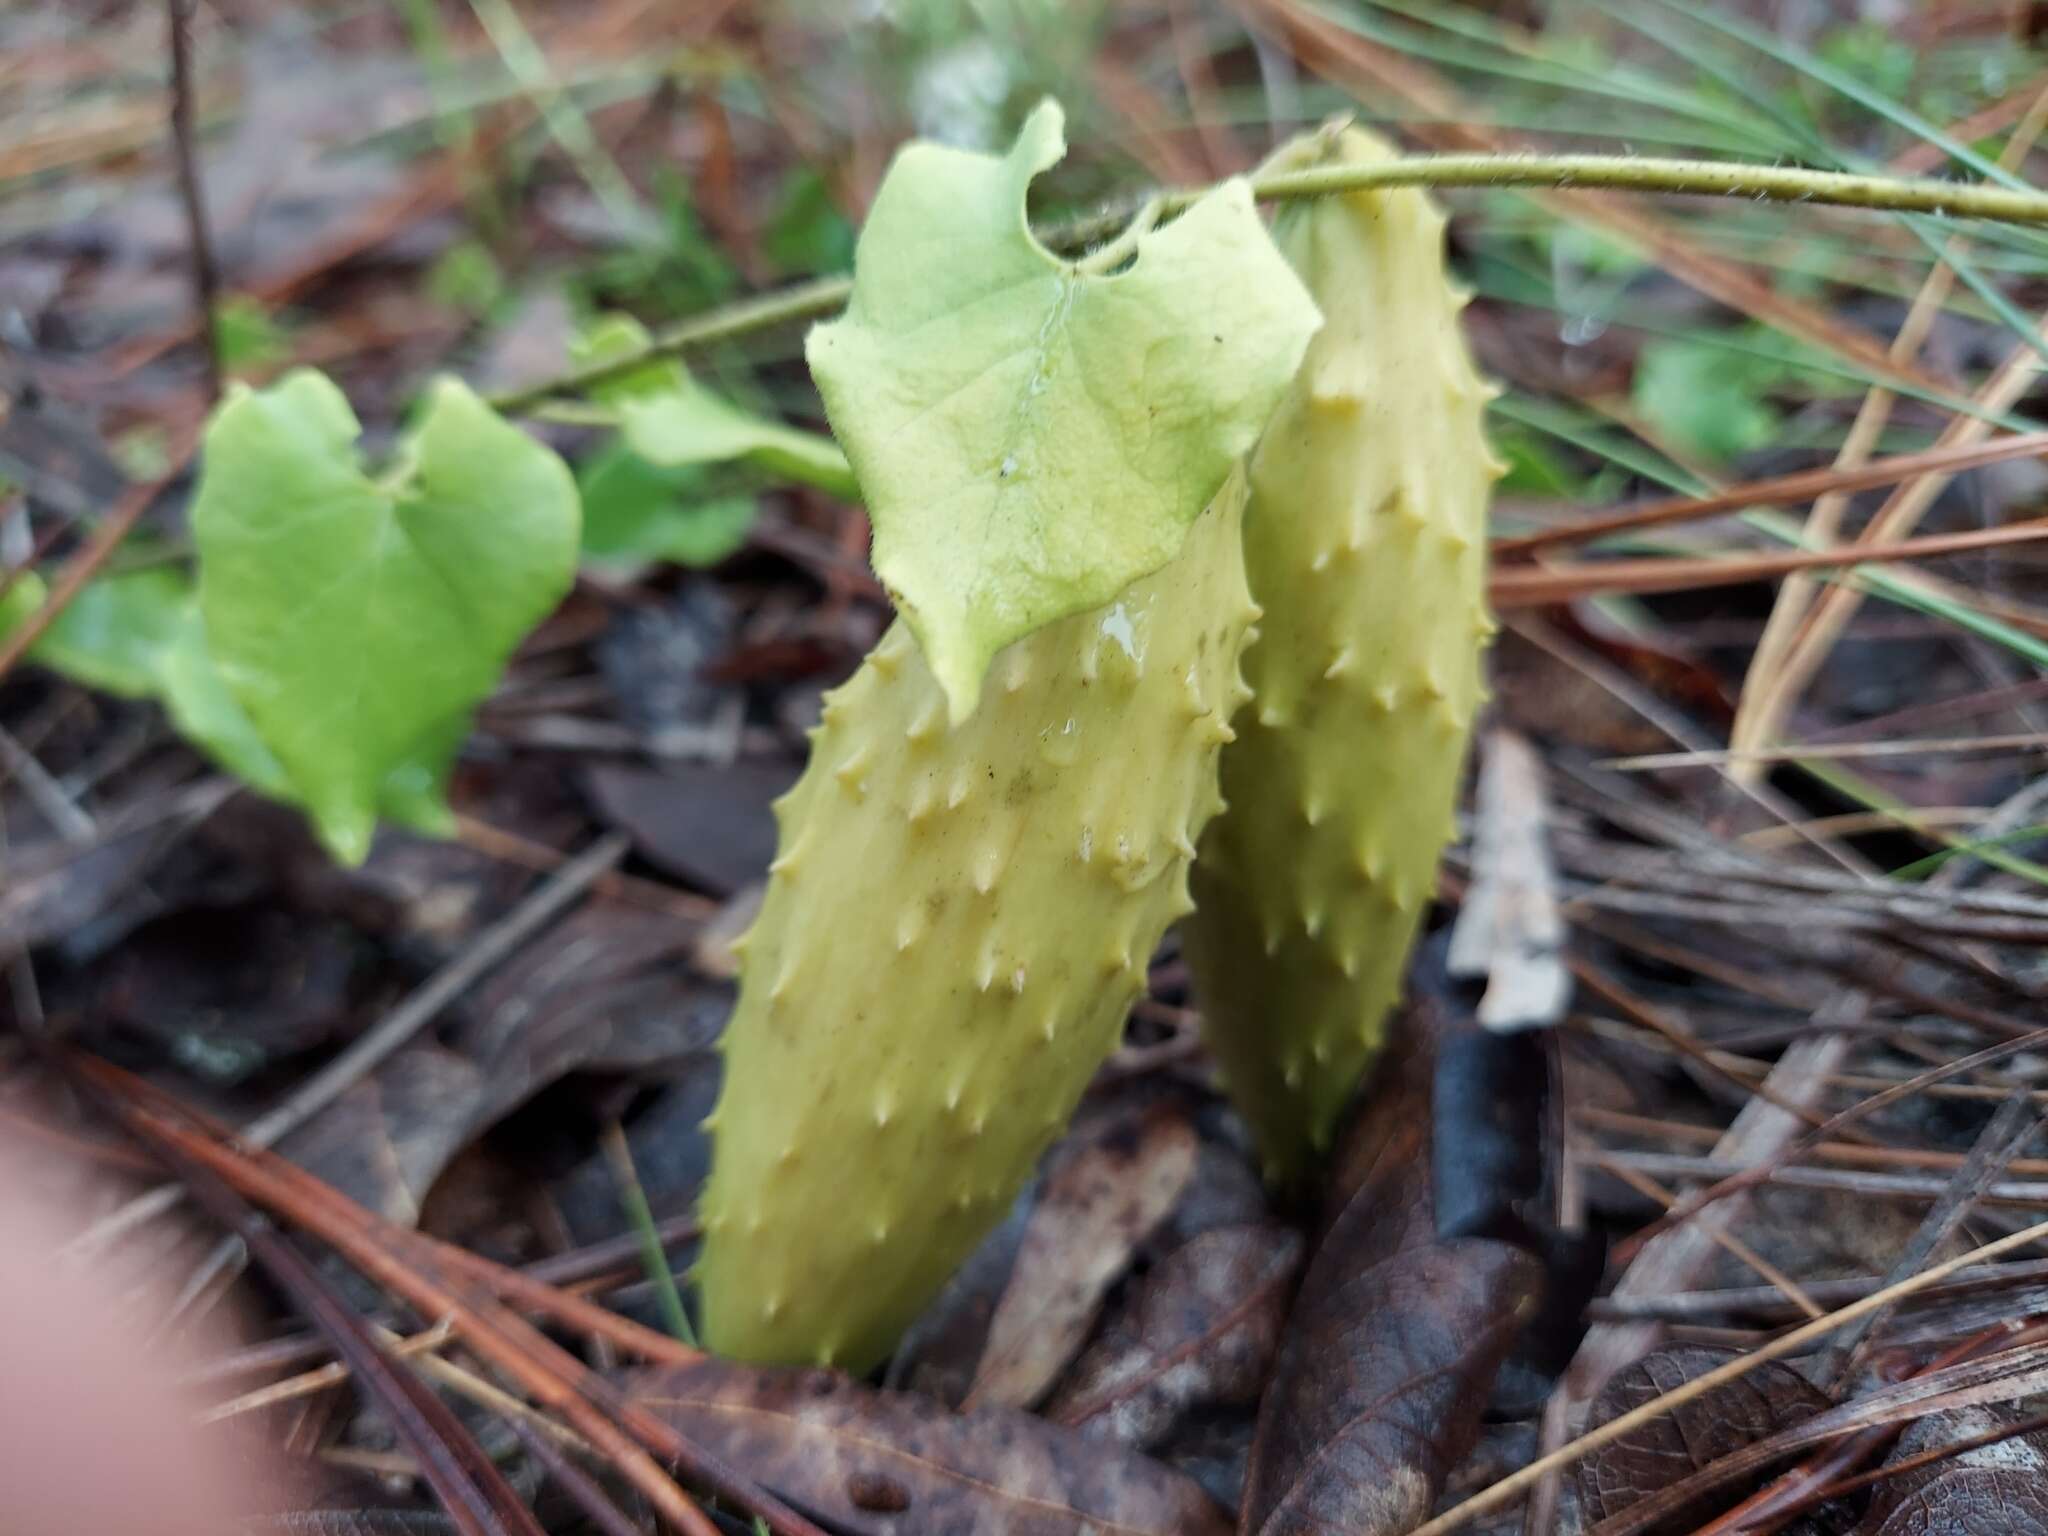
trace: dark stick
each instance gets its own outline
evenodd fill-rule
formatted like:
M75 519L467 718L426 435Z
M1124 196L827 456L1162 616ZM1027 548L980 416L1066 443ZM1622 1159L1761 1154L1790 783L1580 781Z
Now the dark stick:
M218 399L223 381L215 319L219 282L206 211L195 144L190 28L194 0L166 0L170 34L172 66L171 122L179 187L186 214L195 301L206 351L209 400Z

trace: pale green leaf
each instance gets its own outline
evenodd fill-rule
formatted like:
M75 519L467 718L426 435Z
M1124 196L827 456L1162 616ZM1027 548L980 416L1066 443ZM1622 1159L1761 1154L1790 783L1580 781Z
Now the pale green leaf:
M626 444L652 464L675 467L744 461L775 477L813 485L850 500L858 491L842 450L830 439L748 412L697 381L678 361L661 358L592 390L593 397L616 412ZM643 349L651 339L644 327L628 316L607 316L581 337L575 352L578 365L596 364Z
M212 421L192 521L200 557L199 601L208 647L228 686L333 853L352 863L365 854L386 781L405 765L422 764L421 781L398 801L417 811L422 784L437 784L471 711L488 694L521 637L560 600L573 577L580 522L574 482L558 457L507 423L454 379L438 382L397 472L374 481L356 463L356 420L339 391L318 373L297 372L266 391L235 390Z
M228 688L207 646L204 623L195 594L188 594L176 629L154 660L158 694L175 728L189 742L249 786L270 797L292 803L295 798L283 768L258 735L248 715Z
M82 685L127 698L151 698L164 704L179 734L258 791L289 800L283 773L218 675L205 646L203 627L190 581L178 567L165 565L101 576L83 586L30 650L30 659ZM10 632L44 599L43 583L30 573L0 601L0 636Z
M46 595L45 583L32 571L24 571L14 579L0 599L0 637L10 633L42 605Z
M127 698L150 698L161 703L180 736L259 793L292 804L296 798L283 770L228 687L206 645L204 623L191 582L178 566L160 565L98 577L81 589L29 652L32 660L82 685ZM399 764L380 787L378 804L386 818L443 836L453 829L453 814L444 799L446 773L464 733L465 720L460 717L416 759ZM44 600L44 584L31 573L20 580L0 604L0 636L9 632Z
M1064 615L1097 606L1170 559L1236 459L1251 447L1321 320L1312 301L1268 237L1243 179L1228 181L1139 243L1129 269L1105 276L1056 258L1033 239L1025 219L1029 183L1064 154L1061 110L1049 100L1032 114L1006 158L917 143L896 156L858 243L853 293L845 316L811 331L805 352L834 429L856 472L874 527L874 566L924 650L957 722L972 710L987 664L1001 647Z
M155 697L159 692L159 658L179 628L191 600L190 583L180 570L166 564L96 577L81 588L32 648L32 659L84 685L127 698Z
M157 693L178 733L220 766L263 795L291 805L299 802L292 785L228 686L206 645L204 622L194 594L187 598L178 628L156 658ZM457 716L406 760L395 766L378 789L377 808L387 820L431 835L448 836L454 831L454 814L445 797L447 775L467 729L467 716Z
M757 510L751 496L707 494L704 473L695 466L664 467L650 462L619 442L595 458L578 476L583 506L583 551L586 559L597 563L635 563L661 559L699 567L715 564L742 547Z

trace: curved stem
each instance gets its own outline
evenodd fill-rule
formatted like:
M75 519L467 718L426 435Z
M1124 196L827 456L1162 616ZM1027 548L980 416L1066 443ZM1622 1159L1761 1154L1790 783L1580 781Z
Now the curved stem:
M1583 188L1650 193L1727 197L1969 217L2021 224L2048 224L2048 194L1973 183L1898 178L1736 162L1627 156L1466 154L1408 157L1370 164L1312 167L1263 177L1252 184L1259 200L1290 200L1381 186ZM1199 197L1198 191L1172 194L1179 205Z
M1252 193L1259 201L1289 201L1384 187L1474 187L1569 189L1738 198L1974 218L2014 224L2048 225L2048 194L1975 183L1883 177L1736 162L1601 155L1468 154L1415 156L1365 164L1345 164L1270 171L1251 180ZM641 349L490 400L499 410L521 410L554 395L578 393L631 371L653 358L673 356L788 322L828 315L843 306L852 290L850 277L819 279L703 313L658 332ZM1044 243L1057 251L1084 247L1134 222L1126 212L1073 220L1041 232ZM1182 211L1211 189L1203 187L1159 192L1143 201L1141 219Z

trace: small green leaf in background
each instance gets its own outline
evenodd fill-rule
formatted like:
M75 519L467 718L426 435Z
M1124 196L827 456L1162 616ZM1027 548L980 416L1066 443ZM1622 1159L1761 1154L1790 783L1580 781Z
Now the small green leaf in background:
M439 785L473 708L488 694L520 639L558 603L572 581L580 530L576 485L560 458L503 420L457 380L439 381L396 473L372 481L356 462L358 424L344 397L323 375L299 370L265 391L236 390L214 415L191 519L200 559L199 602L208 647L229 687L332 852L351 864L365 856L387 779L406 767L417 769L399 800L416 812L421 784Z
M222 367L232 373L253 371L281 361L289 352L288 333L259 301L246 295L228 295L216 308L213 318L215 345Z
M489 248L475 240L465 240L449 247L434 263L425 278L428 296L436 303L478 319L488 316L504 297L507 290L503 270Z
M744 460L775 477L813 485L849 500L859 494L843 454L831 439L750 413L695 380L679 362L663 358L592 390L593 397L616 412L626 444L649 463L669 468ZM603 317L581 337L575 350L579 366L600 363L645 348L650 338L645 328L628 316Z
M182 571L173 566L159 565L101 576L86 584L60 613L33 648L33 659L83 684L125 698L155 697L160 693L160 657L179 632L192 605L191 584Z
M833 201L826 180L810 165L799 165L784 175L778 196L778 206L763 236L763 249L782 272L794 278L842 271L852 263L856 237L853 225Z
M32 571L25 571L15 578L0 599L0 638L8 634L41 606L46 596L45 583Z
M168 434L160 424L145 422L130 427L113 437L109 445L113 458L131 480L148 482L165 478L172 470Z
M1572 495L1582 490L1584 478L1567 465L1550 443L1516 424L1508 423L1489 428L1489 439L1496 454L1506 462L1508 470L1498 483L1497 494L1517 494L1553 497Z
M1029 183L1065 154L1062 111L1049 100L1034 110L1006 158L914 142L895 157L858 242L853 295L844 317L812 329L805 352L835 432L854 467L874 525L874 563L946 693L955 722L972 712L988 662L1003 646L1062 616L1098 606L1175 556L1189 527L1263 429L1321 317L1266 232L1242 178L1230 180L1140 243L1129 270L1101 276L1054 257L1033 239L1025 220Z
M579 477L583 506L583 552L586 559L597 563L635 563L664 560L697 567L714 565L742 547L757 510L751 496L706 494L703 469L692 465L670 467L654 464L617 442L586 464Z
M1728 462L1768 444L1778 432L1782 416L1768 397L1786 373L1784 365L1776 360L1701 341L1673 337L1646 344L1637 358L1633 389L1634 407L1682 452L1714 462Z
M196 593L184 568L167 564L98 576L81 590L32 648L29 659L82 685L125 698L152 699L161 704L180 735L220 766L259 792L287 803L298 803L285 773L228 687L208 648ZM378 805L390 820L443 836L452 829L452 813L440 796L446 765L459 741L459 729L453 740L435 743L419 759L401 763L380 787ZM46 589L32 572L17 582L0 605L0 636L9 632L43 601Z
M289 789L278 766L227 689L207 651L196 596L182 567L167 564L101 575L82 588L31 648L29 659L87 687L129 699L152 698L163 704L181 735L254 789L289 801ZM44 584L32 572L21 579L0 602L0 636L10 632L44 601Z

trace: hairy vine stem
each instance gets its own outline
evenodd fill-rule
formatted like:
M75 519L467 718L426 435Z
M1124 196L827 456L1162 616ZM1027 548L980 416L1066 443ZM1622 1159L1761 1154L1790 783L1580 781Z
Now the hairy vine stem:
M1933 179L1906 179L1724 161L1601 155L1464 154L1417 156L1364 165L1346 164L1271 171L1250 181L1259 201L1291 201L1378 187L1475 187L1565 189L1724 197L1929 214L2026 225L2048 225L2048 193ZM555 396L580 393L658 358L672 357L785 323L827 315L842 307L852 290L849 276L815 280L705 312L659 331L640 349L491 399L499 410L518 411ZM1047 247L1064 252L1081 250L1116 235L1133 221L1130 206L1039 230ZM1139 202L1141 220L1179 213L1211 189L1200 187L1154 193Z

